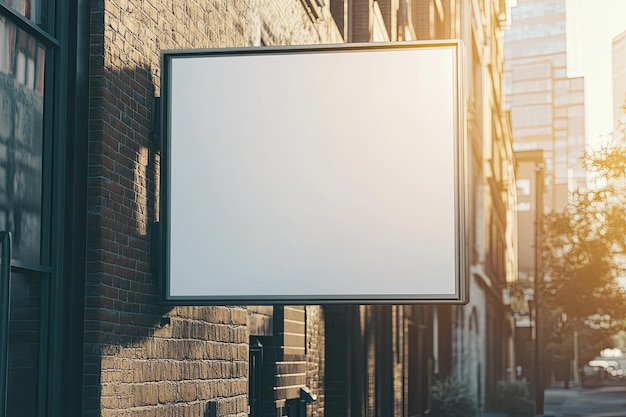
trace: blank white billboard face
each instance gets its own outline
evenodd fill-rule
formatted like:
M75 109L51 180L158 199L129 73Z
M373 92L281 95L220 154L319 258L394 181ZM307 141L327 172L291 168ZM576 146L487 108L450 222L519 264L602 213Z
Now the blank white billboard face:
M465 158L462 131L460 43L430 44L414 43L313 48L267 48L164 53L165 138L162 185L166 248L164 252L165 301L180 304L232 304L356 302L463 302L465 297L464 216L463 186Z

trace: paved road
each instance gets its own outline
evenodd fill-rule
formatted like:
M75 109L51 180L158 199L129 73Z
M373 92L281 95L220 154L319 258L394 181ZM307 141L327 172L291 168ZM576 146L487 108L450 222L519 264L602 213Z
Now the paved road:
M549 389L545 391L544 417L626 417L626 386L612 386L608 387L580 389L573 388L568 390L562 389Z

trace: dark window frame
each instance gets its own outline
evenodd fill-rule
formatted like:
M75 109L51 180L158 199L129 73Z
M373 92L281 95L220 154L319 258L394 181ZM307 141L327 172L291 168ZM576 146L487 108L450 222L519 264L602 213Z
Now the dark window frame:
M39 262L11 259L11 271L40 279L40 298L38 392L31 394L37 398L37 416L80 416L82 412L84 285L86 234L86 193L88 114L89 15L91 6L87 0L49 0L43 2L45 19L40 26L0 0L0 16L26 33L45 48L45 60L43 100L43 138L41 184L41 221ZM0 377L5 382L0 384L0 407L5 407L8 366L7 350L9 341L3 333L0 337ZM0 294L9 299L7 284L6 294ZM9 320L8 315L1 315L3 320Z

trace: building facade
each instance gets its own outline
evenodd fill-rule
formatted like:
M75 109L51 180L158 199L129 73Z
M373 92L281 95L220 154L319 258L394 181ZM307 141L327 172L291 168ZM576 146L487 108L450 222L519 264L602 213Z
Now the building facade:
M546 212L563 209L568 200L568 193L577 189L586 190L586 174L582 166L581 158L585 150L584 97L584 81L583 77L571 78L567 76L566 49L566 0L539 1L533 0L519 0L511 10L511 27L505 33L505 87L507 108L511 110L514 144L515 151L540 149L544 151L546 181L544 202ZM527 274L525 265L520 265L520 273Z
M543 410L543 396L537 393L550 382L554 364L544 358L538 365L535 361L538 355L545 355L543 344L546 329L541 327L544 321L537 317L542 308L541 294L537 293L543 278L541 259L541 233L542 215L553 211L558 212L565 209L573 192L587 190L587 174L581 161L586 149L584 109L584 77L568 77L566 50L566 0L537 1L533 0L518 0L511 10L511 26L505 33L505 83L506 107L511 110L513 143L517 162L518 275L524 292L522 312L529 316L520 316L518 322L518 365L522 375L532 383L538 408Z
M472 377L481 406L489 408L497 382L514 377L513 362L512 318L503 295L509 283L517 280L516 268L517 263L516 232L514 205L516 201L514 161L510 117L503 102L504 44L503 32L506 26L508 12L505 1L460 3L470 8L470 19L460 26L458 35L465 40L467 48L469 79L467 127L467 138L470 149L469 178L471 223L469 248L471 261L470 303L454 312L456 327L453 332L455 351L453 355L454 372ZM462 9L461 22L465 21Z
M543 200L544 172L542 168L545 163L542 149L515 151L517 175L517 197L518 205L528 209L518 211L518 225L534 225L540 223L544 205ZM535 344L537 333L536 325L537 321L535 305L534 286L530 283L521 281L523 291L522 302L526 304L520 308L519 314L516 318L516 364L519 368L520 377L525 378L533 384L537 381L535 363ZM526 250L519 250L518 263L528 268L528 273L532 272L532 276L539 276L541 269L541 230L535 227L520 228L518 230L518 237L520 244L526 244ZM545 382L550 379L550 366L545 366L548 371L543 377Z
M621 124L622 128L626 123L624 119L626 100L626 30L612 39L612 60L613 112L614 127L618 130Z
M507 13L504 0L353 0L191 1L87 0L0 0L0 229L12 234L1 234L3 256L12 259L2 270L0 293L0 408L6 416L350 416L416 416L429 411L433 383L448 376L467 378L481 408L488 408L497 382L508 377L513 363L511 320L502 294L508 282L516 279L515 184L510 121L503 104L503 29ZM463 38L467 53L468 83L466 92L469 189L470 303L466 305L200 306L170 307L160 304L159 279L154 270L155 223L159 221L160 145L157 101L161 87L160 56L161 50L227 47L441 39Z

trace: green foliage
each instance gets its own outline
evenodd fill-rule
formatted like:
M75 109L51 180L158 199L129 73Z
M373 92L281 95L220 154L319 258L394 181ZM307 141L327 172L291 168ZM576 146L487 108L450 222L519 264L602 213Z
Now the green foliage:
M526 292L532 288L532 284L526 280L519 280L515 282L509 283L508 287L510 300L510 304L512 311L529 314L529 306L527 301Z
M614 250L624 253L626 249L626 146L618 142L618 143L587 154L584 161L586 169L597 178L596 187L593 192L588 192L591 208L598 220L604 226L599 229L604 239L612 243Z
M594 227L589 213L566 213L553 213L545 218L546 233L544 233L544 272L549 278L544 281L542 295L552 304L560 306L568 316L582 319L594 314L609 314L616 313L616 309L621 309L624 296L612 273L614 267L611 255L611 244L591 229Z
M570 195L570 202L563 212L554 212L543 216L542 241L542 270L544 279L540 283L540 339L543 343L542 363L552 371L558 380L569 380L572 372L570 365L574 355L574 332L578 331L579 367L599 354L600 350L613 345L610 335L626 326L626 292L619 282L617 277L624 276L626 245L626 148L623 141L586 154L583 163L593 180L589 190L580 190Z
M584 326L579 332L579 357L580 361L579 366L583 365L598 356L603 349L614 346L614 343L611 336L616 332L610 329L595 329Z
M529 387L527 381L515 381L513 382L499 382L496 389L495 400L495 406L497 410L504 413L509 417L534 417L534 404L529 398Z
M621 330L616 333L612 335L611 336L612 346L613 346L620 349L624 352L626 352L626 330Z
M607 315L618 320L626 315L626 293L616 279L623 271L623 256L626 252L626 195L624 191L626 183L626 147L614 145L586 154L584 162L586 167L594 173L596 187L587 191L578 191L571 195L571 202L563 212L546 214L543 219L542 240L542 262L545 279L542 284L541 293L546 303L557 306L570 317L582 322L591 315Z
M467 381L455 378L448 378L442 381L438 381L433 388L431 415L434 417L475 417L478 413L478 407L475 393L473 393Z

